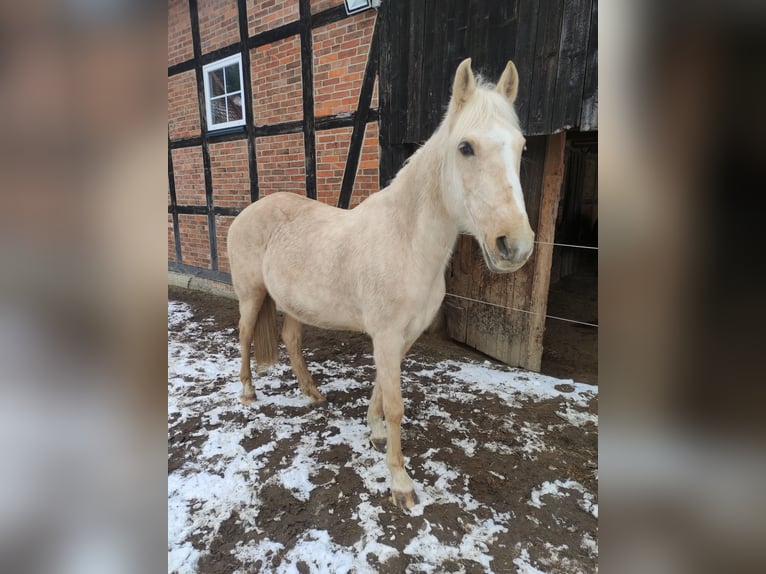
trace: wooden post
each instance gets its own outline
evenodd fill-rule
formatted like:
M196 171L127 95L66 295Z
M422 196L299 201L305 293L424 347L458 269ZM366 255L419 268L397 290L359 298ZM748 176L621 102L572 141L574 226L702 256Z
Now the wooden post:
M548 136L542 182L542 196L537 225L535 250L532 289L529 311L535 314L530 315L529 328L529 337L521 364L523 368L540 372L543 350L543 342L553 248L556 218L564 173L564 156L566 133L562 132Z

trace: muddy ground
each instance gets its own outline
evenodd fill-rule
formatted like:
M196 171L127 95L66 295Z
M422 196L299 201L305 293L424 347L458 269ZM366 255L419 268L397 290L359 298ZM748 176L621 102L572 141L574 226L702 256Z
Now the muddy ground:
M169 327L169 340L190 352L183 356L186 371L168 371L175 383L168 388L176 408L169 413L168 448L169 516L181 518L169 522L170 571L214 573L281 571L313 572L342 570L356 572L597 572L597 390L579 392L584 386L563 379L554 385L558 394L547 398L515 393L513 383L535 382L532 374L502 366L464 347L436 337L424 336L413 347L403 366L404 423L401 429L408 471L422 500L416 513L401 512L389 501L384 455L362 448L367 402L374 377L371 342L365 335L305 328L303 345L318 387L328 398L328 407L316 410L303 403L289 368L277 369L266 384L255 383L259 401L249 408L238 405L236 301L170 287L168 300L188 303L186 319ZM451 377L465 361L508 376L508 394L472 390L470 381ZM246 477L247 491L234 497L225 490L233 475ZM211 453L214 434L239 437L237 444L221 447L221 454ZM304 470L310 487L286 479L292 469ZM193 368L213 356L219 357L216 368ZM328 556L317 557L318 548Z

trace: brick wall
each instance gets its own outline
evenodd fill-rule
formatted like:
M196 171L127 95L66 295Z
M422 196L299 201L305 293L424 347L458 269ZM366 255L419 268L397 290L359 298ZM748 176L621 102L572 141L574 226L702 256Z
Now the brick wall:
M168 127L170 139L177 139L195 136L200 134L200 120L195 71L191 70L168 78Z
M315 112L318 116L352 111L356 109L370 44L376 12L369 10L351 18L339 21L313 30L313 48Z
M317 199L326 203L333 205L337 204L349 146L352 128L340 128L336 129L317 132L316 142L317 156Z
M278 191L288 191L305 195L305 153L302 133L298 133L257 138L257 154L260 195L265 196Z
M375 123L368 123L366 126L365 137L363 143L361 156L354 184L353 192L350 205L351 208L358 204L366 197L379 190L379 158L378 125Z
M246 140L209 144L214 205L226 207L240 207L250 203L250 186L248 152L248 145Z
M310 3L312 13L315 13L343 4L343 0L311 0Z
M352 112L356 110L376 15L376 11L368 11L312 30L315 113L316 117ZM253 104L249 113L257 126L302 120L303 114L300 37L294 36L250 50ZM299 133L257 137L255 141L260 197L282 190L305 195L305 163L303 134ZM251 203L247 139L208 144L214 206L241 208ZM317 200L333 205L337 203L350 142L352 127L316 131L317 175ZM193 69L168 78L168 132L171 140L199 137L201 133L196 77ZM204 54L239 42L237 0L198 1L201 48ZM203 160L200 146L172 149L177 205L206 206ZM298 0L247 0L249 35L255 35L299 20ZM168 7L168 66L191 61L193 55L188 0L170 0ZM206 215L180 215L179 220L183 264L210 269L211 261ZM378 190L378 126L372 123L367 125L350 207ZM233 217L215 216L218 270L229 272L225 235ZM341 5L343 0L311 0L311 11L316 13ZM169 215L168 261L175 261L175 247L171 219ZM377 107L377 81L371 106Z
M206 205L204 174L204 168L201 147L192 147L172 150L173 167L177 205Z
M168 66L173 65L189 59L193 57L193 51L189 7L188 0L170 0L168 4Z
M189 265L205 268L210 268L211 264L210 255L210 249L207 220L207 216L203 215L193 215L179 214L179 219L180 241L181 239L183 263Z
M204 0L198 2L199 16L199 23L202 55L239 41L237 0Z
M299 19L299 5L297 1L258 0L247 0L248 22L248 32L251 36L283 25Z
M219 215L215 217L216 225L216 233L218 252L218 260L219 270L225 272L230 272L230 267L228 258L227 243L227 238L228 230L234 217L228 216L221 216Z
M294 36L256 49L251 51L251 75L253 87L253 112L256 125L262 125L303 119L300 41L298 36Z

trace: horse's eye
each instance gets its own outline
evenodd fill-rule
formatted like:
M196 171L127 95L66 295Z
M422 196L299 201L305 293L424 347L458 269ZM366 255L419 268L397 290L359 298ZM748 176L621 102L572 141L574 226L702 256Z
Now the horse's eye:
M460 143L458 148L461 154L465 156L472 156L474 155L474 151L471 145L466 141L464 141Z

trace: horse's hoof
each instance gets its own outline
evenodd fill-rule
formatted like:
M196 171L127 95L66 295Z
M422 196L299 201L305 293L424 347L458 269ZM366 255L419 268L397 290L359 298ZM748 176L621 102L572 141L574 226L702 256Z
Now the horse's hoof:
M240 401L243 405L248 406L255 402L256 400L256 396L254 393L251 395L240 395L239 398Z
M414 491L400 492L392 491L391 496L394 505L403 510L409 510L419 503L417 496Z
M315 409L318 408L323 408L327 407L328 403L328 402L324 397L320 399L313 399L310 403L310 407Z
M383 438L377 439L371 438L370 441L373 448L377 451L382 453L386 453L386 449L387 439Z

